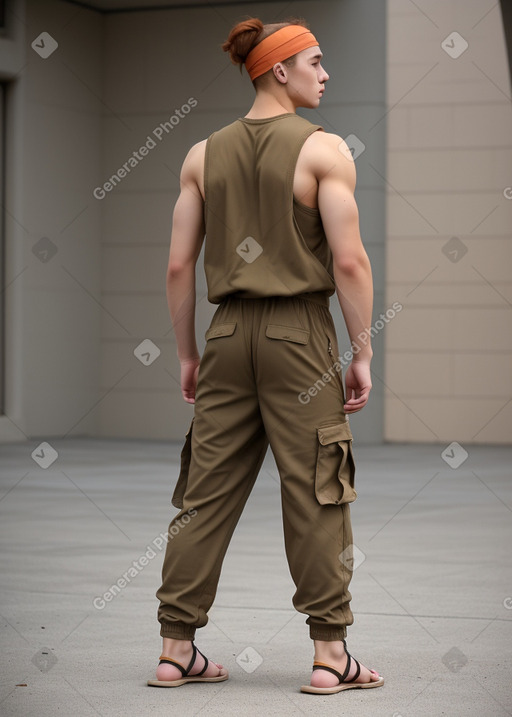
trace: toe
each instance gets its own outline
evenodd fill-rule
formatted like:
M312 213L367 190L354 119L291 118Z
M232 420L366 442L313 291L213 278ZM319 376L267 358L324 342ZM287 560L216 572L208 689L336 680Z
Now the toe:
M220 664L210 661L209 667L207 671L206 670L206 675L209 677L217 677L221 675L222 674L223 666Z

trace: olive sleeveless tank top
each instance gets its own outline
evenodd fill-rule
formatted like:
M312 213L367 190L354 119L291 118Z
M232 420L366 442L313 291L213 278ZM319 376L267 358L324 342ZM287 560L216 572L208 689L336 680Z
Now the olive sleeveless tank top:
M335 291L332 267L332 258L318 210L310 208L295 199L293 195L293 182L296 163L301 149L308 136L322 128L291 112L265 119L241 118L211 135L207 140L204 166L205 200L205 245L204 264L210 302L219 303L224 297L253 298L276 296L291 296L313 292L325 292L327 297Z

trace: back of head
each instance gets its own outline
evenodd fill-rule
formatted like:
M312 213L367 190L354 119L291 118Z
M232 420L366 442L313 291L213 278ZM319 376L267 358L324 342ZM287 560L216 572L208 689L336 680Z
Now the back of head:
M227 39L222 45L222 49L229 53L232 63L240 65L240 72L250 52L263 40L270 35L285 27L292 25L300 26L306 28L308 27L304 20L296 18L280 23L264 24L259 18L251 18L240 22L233 27ZM257 78L252 82L256 86L261 81L265 80L265 75ZM285 64L293 65L294 58L290 57L285 62Z

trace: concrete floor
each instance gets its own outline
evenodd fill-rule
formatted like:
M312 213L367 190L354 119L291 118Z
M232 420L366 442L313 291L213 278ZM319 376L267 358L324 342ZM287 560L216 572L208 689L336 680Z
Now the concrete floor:
M511 673L512 642L511 495L512 448L469 446L466 462L454 469L440 456L446 446L416 445L356 446L358 499L352 506L355 544L360 561L351 584L355 622L348 632L348 647L354 655L386 677L384 688L322 696L300 694L299 685L309 681L312 653L304 616L295 612L290 601L294 590L284 556L277 475L269 454L227 553L218 594L208 625L197 634L197 646L229 669L231 678L220 684L189 685L171 690L146 687L146 679L153 676L161 647L156 614L162 555L159 537L176 511L169 505L182 445L134 441L50 440L51 447L37 448L40 441L1 447L0 480L1 593L0 714L6 716L181 715L350 715L354 717L512 716ZM112 601L100 597L146 552L149 558ZM465 455L455 445L444 456L455 464Z

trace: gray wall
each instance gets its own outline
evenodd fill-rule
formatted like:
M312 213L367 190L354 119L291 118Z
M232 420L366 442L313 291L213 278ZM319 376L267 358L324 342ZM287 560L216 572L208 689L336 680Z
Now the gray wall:
M0 70L8 84L8 141L6 163L7 180L5 221L6 251L6 415L0 419L0 440L13 440L43 435L58 436L71 432L91 435L96 429L96 417L90 409L98 398L100 352L99 325L101 210L89 193L101 167L102 20L96 13L80 12L78 23L77 7L57 2L19 2L6 14L12 39L0 39ZM58 42L58 49L44 60L30 44L45 30Z
M331 80L319 111L303 111L305 117L344 137L354 133L367 147L356 160L362 235L372 260L376 293L375 316L384 309L385 190L371 164L385 170L385 3L378 0L298 1L104 15L52 0L27 1L25 40L20 44L23 67L15 79L13 109L17 144L11 152L11 193L9 202L14 218L8 228L9 264L9 375L8 418L0 426L0 438L77 435L181 439L193 410L180 399L179 368L165 297L165 279L172 208L177 195L179 168L190 145L246 112L253 98L252 84L233 67L219 47L233 23L248 14L273 22L296 14L306 18L320 41ZM376 380L370 408L352 420L357 442L375 442L383 439L381 381ZM108 180L172 114L174 125L102 200L94 197L93 190ZM215 308L206 302L204 276L199 269L197 334L202 349L204 331ZM29 45L44 30L57 40L60 47L44 61ZM145 365L133 354L139 344L149 338L161 353L150 365ZM51 240L58 252L45 264L32 252L33 244L43 236ZM380 337L375 340L375 376L383 376L383 353ZM332 303L342 350L348 348L339 309ZM198 104L178 123L176 111L193 96Z

